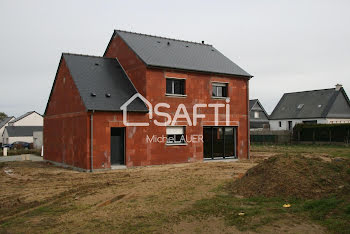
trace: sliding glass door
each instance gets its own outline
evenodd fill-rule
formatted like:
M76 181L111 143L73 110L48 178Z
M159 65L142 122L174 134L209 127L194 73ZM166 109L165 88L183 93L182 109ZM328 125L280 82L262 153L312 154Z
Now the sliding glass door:
M236 157L236 135L237 129L236 127L222 126L217 126L213 127L203 127L204 158L219 158L232 157Z

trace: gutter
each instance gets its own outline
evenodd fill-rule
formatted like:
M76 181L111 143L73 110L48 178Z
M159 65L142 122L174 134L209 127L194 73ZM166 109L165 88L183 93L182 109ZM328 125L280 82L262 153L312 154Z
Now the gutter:
M91 166L90 168L90 172L93 172L93 118L94 110L92 110L90 120L90 162Z
M247 141L248 139L247 144L247 155L249 160L250 158L250 119L249 102L249 78L247 81L247 101L248 99L247 104Z

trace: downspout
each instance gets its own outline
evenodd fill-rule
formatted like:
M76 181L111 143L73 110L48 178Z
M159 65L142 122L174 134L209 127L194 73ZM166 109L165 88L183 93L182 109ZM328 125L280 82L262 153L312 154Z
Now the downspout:
M90 161L91 165L90 172L93 172L93 117L94 111L93 109L91 113L90 124Z
M250 109L249 104L249 78L247 81L247 141L248 139L247 144L247 154L249 160L250 158L250 114L249 107Z

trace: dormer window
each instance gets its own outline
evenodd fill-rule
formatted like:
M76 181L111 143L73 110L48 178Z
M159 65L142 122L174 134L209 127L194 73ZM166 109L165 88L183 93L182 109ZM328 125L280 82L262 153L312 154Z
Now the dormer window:
M259 113L260 112L256 111L254 113L254 118L259 118Z
M169 95L185 95L185 79L170 78L166 78L166 94Z

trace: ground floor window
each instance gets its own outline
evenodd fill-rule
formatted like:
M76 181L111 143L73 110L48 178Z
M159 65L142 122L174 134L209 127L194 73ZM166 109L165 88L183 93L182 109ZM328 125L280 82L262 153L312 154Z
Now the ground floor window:
M236 157L236 143L237 127L221 126L217 126L213 127L203 127L204 158L231 157Z
M317 124L317 120L305 120L307 121L302 121L304 125L305 124Z
M183 126L168 126L166 128L167 144L184 144L186 143L185 132L185 127Z

